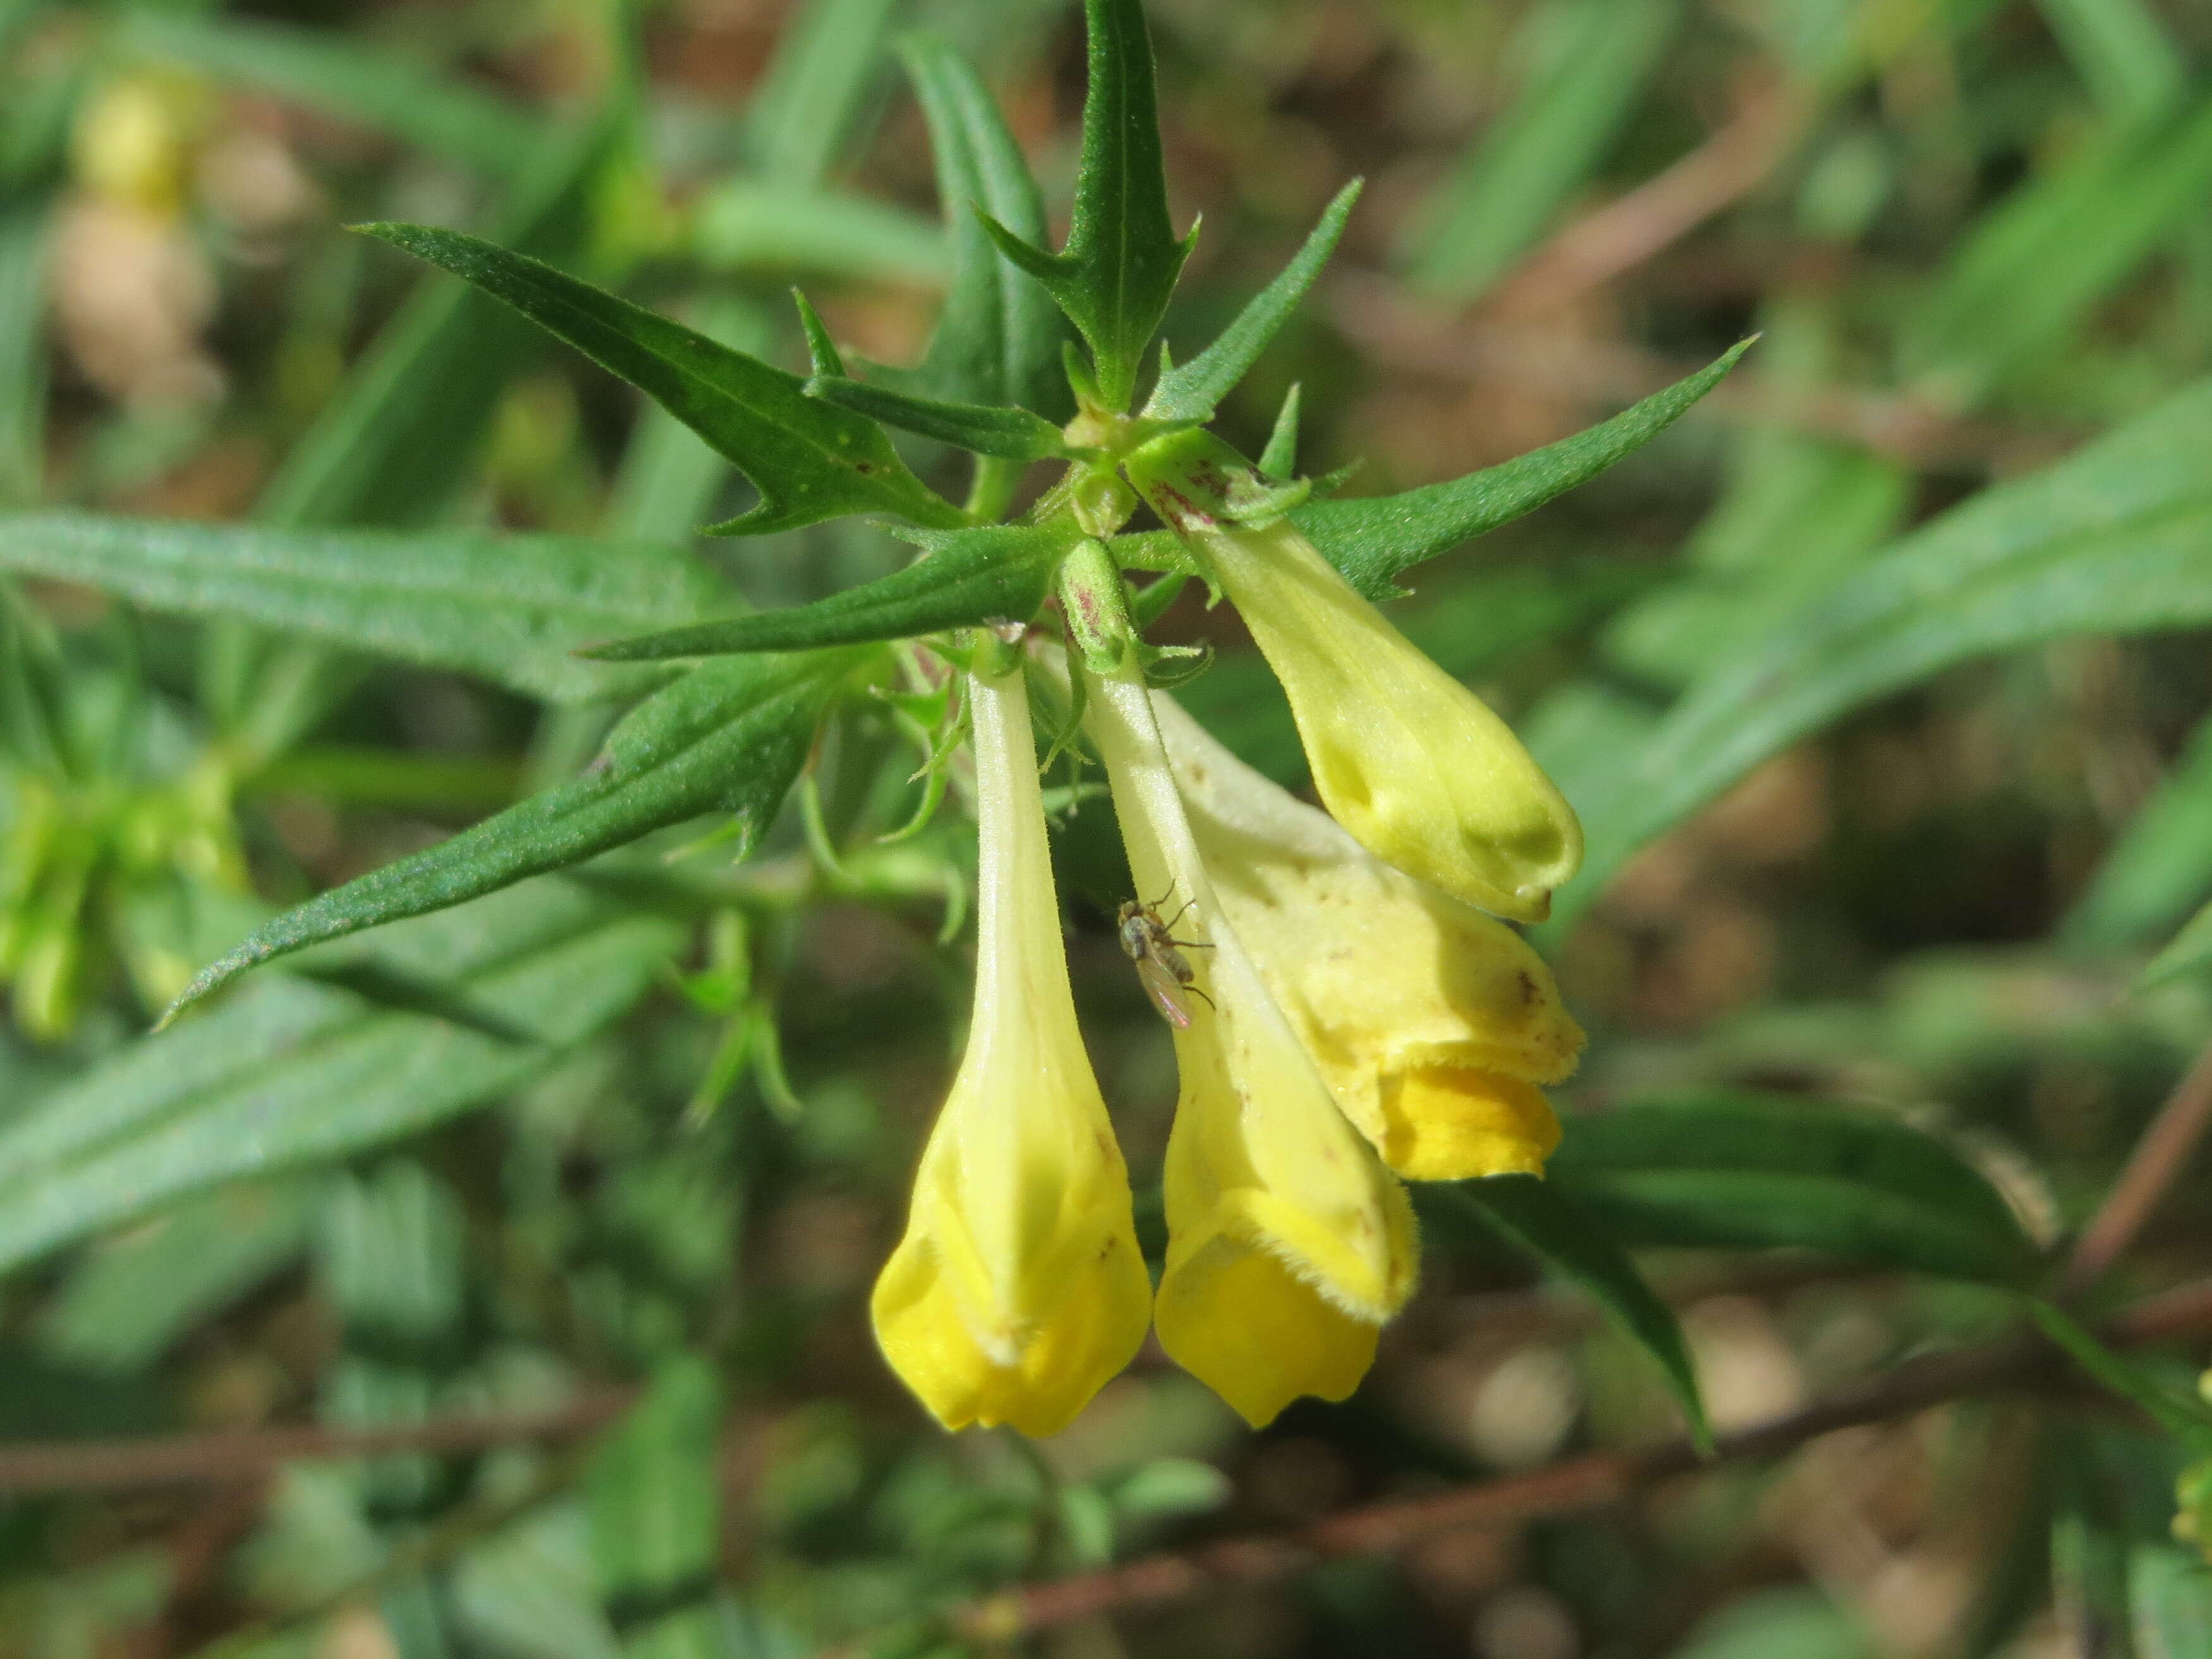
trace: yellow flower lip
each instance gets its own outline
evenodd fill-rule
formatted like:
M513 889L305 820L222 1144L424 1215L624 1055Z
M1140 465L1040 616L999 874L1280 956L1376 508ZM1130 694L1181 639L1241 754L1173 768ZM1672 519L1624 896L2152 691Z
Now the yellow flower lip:
M1126 459L1127 476L1192 550L1204 573L1232 599L1287 696L1322 800L1352 837L1384 861L1452 896L1513 921L1538 921L1548 915L1551 893L1580 867L1583 836L1573 810L1503 721L1473 694L1413 647L1322 557L1288 518L1250 527L1236 522L1231 495L1252 471L1236 452L1203 432L1180 432L1153 441Z
M1205 994L1175 1035L1181 1092L1162 1174L1170 1242L1154 1317L1163 1348L1257 1427L1302 1394L1344 1399L1371 1364L1379 1328L1411 1295L1419 1263L1413 1217L1403 1190L1341 1111L1253 964L1215 892L1185 816L1144 688L1132 678L1103 678L1090 687L1085 720L1104 761L1134 875L1145 893L1169 892L1190 912L1178 929L1208 947L1188 957L1195 988Z
M1247 767L1163 692L1152 702L1197 845L1211 873L1217 901L1343 1110L1400 1176L1422 1180L1461 1179L1505 1173L1539 1173L1559 1138L1559 1125L1539 1086L1571 1073L1585 1038L1564 1006L1550 970L1519 933L1473 907L1427 887L1368 853L1339 824Z
M1019 672L998 678L970 678L979 807L979 952L974 1021L961 1067L922 1155L907 1229L875 1285L870 1308L879 1344L892 1366L945 1428L1006 1424L1037 1437L1059 1432L1137 1352L1151 1319L1151 1283L1136 1244L1127 1172L1078 1029L1061 943L1025 692Z

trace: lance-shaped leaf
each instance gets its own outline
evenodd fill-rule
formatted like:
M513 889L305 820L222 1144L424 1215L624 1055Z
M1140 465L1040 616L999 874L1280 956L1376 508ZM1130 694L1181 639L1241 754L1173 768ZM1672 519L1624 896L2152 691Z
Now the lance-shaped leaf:
M1059 369L1066 325L1053 299L1035 279L999 256L978 211L1032 244L1042 241L1047 219L1041 193L995 100L970 65L941 38L917 34L902 43L901 53L921 102L934 151L939 189L951 242L952 279L918 376L919 389L945 401L1024 408L1063 422L1073 412L1068 386Z
M1147 416L1210 422L1221 398L1243 379L1305 295L1336 246L1364 183L1355 179L1337 194L1297 253L1269 285L1253 298L1219 337L1195 358L1163 372L1144 409Z
M713 811L732 814L738 828L732 850L742 857L766 827L804 760L823 703L857 659L853 653L830 652L793 657L751 657L702 666L640 704L611 732L599 757L576 780L531 798L432 848L382 867L273 918L195 977L166 1018L251 967L312 945L459 903L540 872L570 866L665 826Z
M1711 1432L1687 1344L1671 1308L1651 1289L1617 1239L1599 1225L1555 1182L1528 1175L1507 1175L1413 1188L1425 1212L1443 1211L1506 1243L1517 1253L1577 1286L1598 1303L1622 1332L1644 1349L1657 1364L1698 1445L1710 1446Z
M1615 1236L1631 1244L1691 1248L1798 1248L1971 1279L2016 1283L2037 1267L2039 1254L1996 1190L1953 1148L1892 1116L1809 1100L1719 1092L1626 1105L1574 1121L1552 1164L1552 1175Z
M2137 980L2137 988L2148 988L2212 965L2212 904L2200 910L2148 963Z
M908 531L908 538L927 550L927 556L891 574L812 603L599 646L582 653L602 661L643 661L749 652L788 650L888 641L997 620L1027 621L1049 592L1058 565L1081 534L1072 521L1040 526L1003 526L946 532Z
M1521 516L1598 475L1660 434L1714 387L1753 342L1746 339L1710 365L1599 424L1507 462L1455 479L1385 496L1309 501L1290 515L1346 578L1370 598L1387 598L1395 592L1395 578L1407 569Z
M576 646L617 633L686 623L738 607L730 589L690 554L676 548L548 536L506 536L455 530L410 533L301 531L52 513L0 517L0 569L92 585L152 610L241 619L337 646L428 666L473 673L526 694L556 701L587 700L642 690L652 682L586 665L570 654Z
M2044 471L1995 485L1844 572L1752 647L1718 661L1668 714L1658 729L1610 752L1595 748L1566 772L1565 787L1582 806L1589 842L1583 872L1558 893L1552 928L1565 927L1636 848L1713 799L1762 761L1848 712L1951 666L2007 648L2090 633L2138 633L2202 626L2212 617L2212 500L2204 459L2212 450L2212 379L2189 386ZM1586 800L1580 791L1595 777L1601 797Z
M379 957L407 976L440 981L538 1040L518 1044L423 1015L380 1008L349 993L286 975L270 975L206 1017L118 1051L10 1121L0 1133L0 1271L222 1181L331 1161L402 1138L512 1090L631 1006L663 972L682 930L571 882L550 882L380 935Z
M1317 480L1316 494L1287 515L1357 590L1376 601L1402 596L1394 579L1403 571L1523 515L1596 476L1662 432L1715 386L1756 339L1737 344L1715 362L1591 428L1505 463L1455 479L1389 495L1339 500L1317 498L1329 479ZM1148 531L1115 538L1115 559L1125 568L1182 570L1190 568L1174 532Z
M410 224L377 223L357 228L461 276L512 307L654 398L744 472L762 497L753 510L714 529L721 534L766 534L853 514L884 513L924 525L951 528L963 516L911 473L874 422L805 395L802 379L522 255L459 233Z
M605 1439L592 1460L586 1486L593 1573L608 1621L629 1638L624 1651L639 1656L709 1655L728 1650L715 1635L715 1611L702 1588L714 1583L722 1494L716 1475L716 1444L722 1421L720 1380L715 1367L699 1354L681 1353L662 1362L635 1408Z
M1127 408L1147 346L1162 318L1196 232L1178 241L1170 228L1158 121L1152 51L1139 0L1085 0L1088 76L1081 151L1069 237L1060 254L1048 254L991 216L984 220L1001 252L1042 283L1082 333L1092 350L1102 398L1116 411Z
M1024 409L947 402L907 394L841 375L818 374L805 386L808 395L889 425L978 453L1023 462L1066 456L1072 453L1058 426Z

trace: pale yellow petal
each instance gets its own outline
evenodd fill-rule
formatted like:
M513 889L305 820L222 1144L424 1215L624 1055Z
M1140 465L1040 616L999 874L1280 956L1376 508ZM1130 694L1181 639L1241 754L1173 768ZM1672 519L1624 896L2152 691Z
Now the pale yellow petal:
M1077 1025L1061 943L1025 695L1018 674L969 683L976 756L981 867L975 1013L962 1066L921 1158L906 1233L879 1279L871 1306L879 1342L891 1365L945 1427L1010 1423L1032 1435L1056 1432L1136 1352L1148 1324L1152 1286L1136 1246L1127 1173Z
M1510 1171L1539 1172L1558 1139L1557 1121L1536 1085L1571 1074L1583 1042L1547 967L1513 928L1383 864L1332 820L1243 764L1163 694L1153 704L1219 906L1342 1109L1401 1176L1452 1180Z
M1416 1282L1418 1249L1410 1205L1373 1148L1345 1116L1231 927L1200 858L1142 687L1107 678L1091 687L1088 720L1107 768L1133 872L1144 892L1171 892L1202 999L1194 1000L1189 1026L1175 1032L1181 1091L1163 1174L1170 1248L1156 1320L1168 1351L1254 1421L1265 1420L1304 1391L1341 1399L1371 1362L1376 1329L1402 1306Z
M1094 1263L1065 1281L1048 1322L985 1352L929 1237L908 1237L886 1265L871 1304L878 1343L896 1371L942 1425L949 1429L1007 1424L1035 1437L1055 1434L1068 1425L1102 1385L1126 1366L1140 1344L1151 1314L1152 1286L1133 1241L1117 1231L1109 1233Z
M1175 1361L1218 1394L1255 1428L1264 1426L1301 1395L1341 1401L1352 1393L1373 1360L1381 1326L1347 1314L1278 1257L1262 1249L1218 1233L1187 1257L1163 1283L1154 1316L1163 1347Z
M1457 1180L1511 1173L1540 1175L1561 1136L1558 1120L1542 1091L1530 1084L1487 1073L1449 1066L1415 1066L1398 1075L1382 1093L1382 1152L1386 1162L1406 1179L1427 1181Z
M1187 431L1155 441L1127 459L1129 477L1195 554L1205 573L1229 594L1286 693L1318 792L1331 813L1363 846L1392 866L1458 898L1519 921L1540 921L1548 912L1551 891L1574 874L1583 854L1581 825L1570 805L1502 719L1408 641L1321 556L1290 519L1248 528L1228 516L1234 480L1251 471L1240 455L1208 434Z

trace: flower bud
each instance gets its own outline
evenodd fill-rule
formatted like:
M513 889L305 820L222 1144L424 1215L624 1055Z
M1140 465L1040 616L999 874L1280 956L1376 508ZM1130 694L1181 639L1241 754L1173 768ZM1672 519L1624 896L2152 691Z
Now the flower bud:
M1288 518L1249 527L1237 523L1231 498L1252 471L1235 452L1203 432L1181 432L1154 441L1126 459L1128 477L1194 553L1204 574L1230 596L1286 693L1322 801L1358 842L1389 864L1456 897L1514 921L1537 921L1548 914L1551 891L1573 875L1583 856L1582 830L1570 805L1504 722L1471 692L1413 646L1325 560Z
M975 1010L966 1054L921 1161L907 1231L876 1284L871 1308L878 1339L889 1361L945 1427L1008 1423L1032 1437L1057 1433L1137 1352L1149 1323L1152 1285L1135 1241L1127 1172L1076 1024L1052 878L1025 690L1018 670L999 679L970 678L979 812L979 949Z

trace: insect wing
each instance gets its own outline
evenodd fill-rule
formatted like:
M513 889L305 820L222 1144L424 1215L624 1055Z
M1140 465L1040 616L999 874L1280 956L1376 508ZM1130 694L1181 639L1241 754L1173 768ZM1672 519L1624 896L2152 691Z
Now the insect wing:
M1140 982L1164 1018L1178 1030L1189 1028L1192 1016L1182 998L1182 987L1169 969L1152 956L1139 959L1135 965Z

